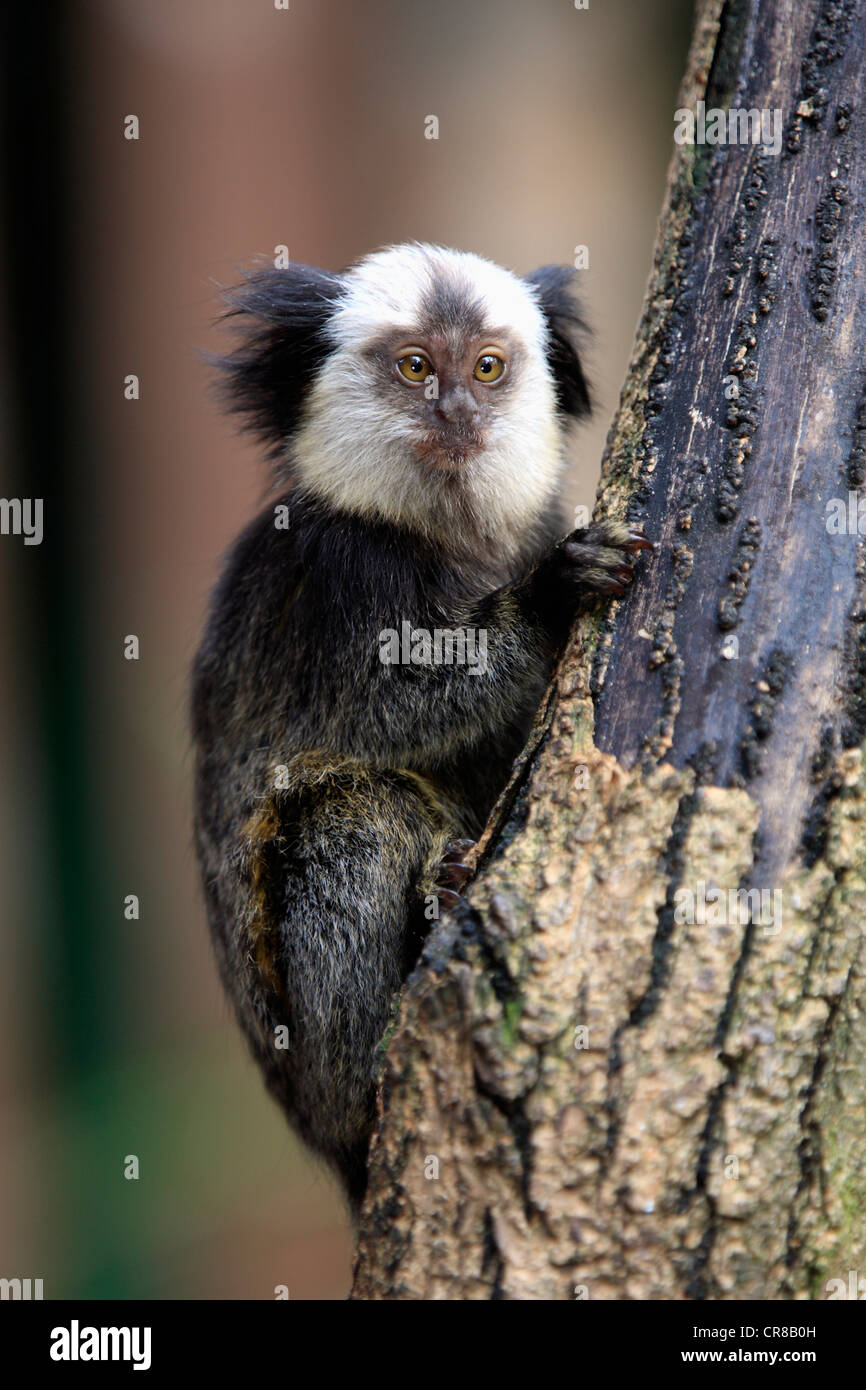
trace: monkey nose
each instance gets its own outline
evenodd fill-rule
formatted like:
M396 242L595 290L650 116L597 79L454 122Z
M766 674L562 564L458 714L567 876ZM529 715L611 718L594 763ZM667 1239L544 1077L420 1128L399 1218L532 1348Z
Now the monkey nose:
M437 412L444 420L454 424L470 424L476 419L476 405L469 391L462 387L455 387L440 396L437 403Z

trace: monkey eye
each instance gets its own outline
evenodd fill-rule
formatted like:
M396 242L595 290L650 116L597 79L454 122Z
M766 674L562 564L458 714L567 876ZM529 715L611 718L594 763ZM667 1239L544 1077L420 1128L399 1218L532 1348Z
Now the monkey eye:
M397 359L395 364L402 377L411 384L422 384L433 372L433 368L428 358L422 352L410 352Z
M499 380L505 372L506 364L503 358L497 353L486 351L479 356L474 367L473 374L475 379L486 384L491 384Z

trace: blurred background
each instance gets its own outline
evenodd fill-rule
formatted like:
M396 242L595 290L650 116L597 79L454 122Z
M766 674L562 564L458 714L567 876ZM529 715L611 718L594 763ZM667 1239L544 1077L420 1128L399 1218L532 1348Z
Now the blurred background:
M692 15L686 0L528 0L437 0L434 5L334 0L126 0L80 0L72 5L9 7L4 17L0 448L3 497L44 497L43 544L0 535L0 722L4 760L0 830L0 1277L43 1278L45 1297L271 1298L280 1284L295 1298L344 1298L350 1285L351 1237L332 1181L302 1150L262 1087L217 982L191 851L186 676L221 554L262 501L265 475L254 450L215 409L199 350L218 348L216 286L234 282L238 266L287 244L292 258L336 269L380 244L418 237L478 252L521 272L589 250L579 283L595 337L589 358L598 415L580 437L570 484L571 502L592 505L601 450L624 376L650 261ZM127 375L140 377L140 399L124 398ZM135 634L141 657L124 660L124 638ZM123 138L127 116L139 117L139 140ZM424 138L428 115L439 118L439 140ZM141 902L137 920L123 911L131 894Z

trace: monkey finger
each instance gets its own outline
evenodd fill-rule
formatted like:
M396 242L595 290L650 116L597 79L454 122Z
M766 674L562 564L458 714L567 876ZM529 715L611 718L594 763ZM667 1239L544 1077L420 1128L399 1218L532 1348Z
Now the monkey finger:
M476 847L476 841L469 839L459 839L453 841L448 844L442 857L442 863L451 862L456 859L461 859L467 853Z
M633 552L641 550L648 550L653 551L655 548L654 543L648 539L642 529L638 528L631 528L628 533L627 539L622 548L628 551Z
M473 875L473 869L464 863L451 861L441 865L437 881L439 884L449 887L463 887Z
M440 888L437 895L442 905L446 907L455 907L465 904L466 900L459 894L455 891L449 888Z

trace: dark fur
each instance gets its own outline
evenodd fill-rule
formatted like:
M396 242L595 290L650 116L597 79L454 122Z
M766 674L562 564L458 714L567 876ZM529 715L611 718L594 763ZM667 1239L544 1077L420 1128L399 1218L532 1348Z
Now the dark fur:
M245 340L233 353L208 359L223 374L222 397L229 410L241 416L246 426L267 445L269 458L280 453L298 425L303 405L312 379L332 349L325 337L324 330L344 287L340 277L326 270L294 263L283 269L268 268L250 273L243 284L226 293L227 311L223 318L230 324L239 319Z
M586 326L575 302L573 291L574 273L568 266L549 265L536 269L524 278L537 290L549 330L549 360L553 370L559 408L566 415L579 420L591 410L590 396L578 350L578 344L586 333Z
M434 893L443 850L454 837L477 837L527 733L555 654L582 591L605 582L623 561L624 528L598 527L573 535L571 549L553 545L561 531L556 508L507 583L489 593L482 566L458 559L404 531L336 512L296 487L278 500L290 506L290 530L276 530L268 507L234 545L216 592L194 673L193 730L196 749L196 841L220 972L270 1088L304 1138L340 1172L355 1206L363 1196L379 1051L398 993L424 938L424 895ZM242 293L257 328L246 347L227 361L234 402L270 442L289 438L322 347L323 303L336 278L310 271L307 301L300 270L255 279ZM384 666L379 659L379 633L405 621L418 628L486 628L488 635L488 674L473 676L465 665ZM560 278L541 271L537 282L552 309L552 354L567 378L561 407L582 414L587 398L577 353L564 336L570 323ZM280 1024L290 1031L287 1051L274 1045Z

